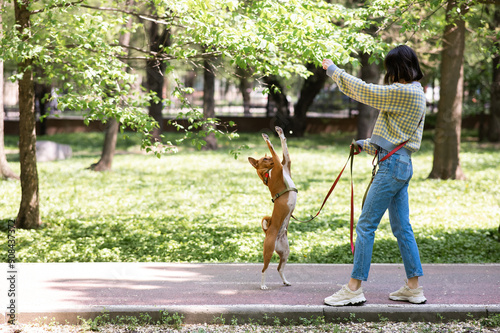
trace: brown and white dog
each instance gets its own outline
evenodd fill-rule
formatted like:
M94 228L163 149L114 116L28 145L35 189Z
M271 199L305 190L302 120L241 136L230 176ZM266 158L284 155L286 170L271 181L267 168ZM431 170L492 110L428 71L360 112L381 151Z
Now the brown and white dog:
M264 265L262 272L261 289L268 289L265 283L265 274L268 267L274 251L276 251L280 258L280 262L278 267L278 271L285 285L292 285L285 279L284 270L290 252L287 235L287 231L291 216L295 207L297 198L297 190L291 178L291 172L290 170L291 162L283 130L279 127L275 127L276 130L281 140L283 155L283 161L281 162L271 143L267 134L263 133L262 135L267 144L273 157L264 157L258 160L251 157L247 158L254 168L256 168L258 175L271 192L272 198L274 205L272 216L266 216L261 220L262 228L266 234L264 242L263 256L264 260Z

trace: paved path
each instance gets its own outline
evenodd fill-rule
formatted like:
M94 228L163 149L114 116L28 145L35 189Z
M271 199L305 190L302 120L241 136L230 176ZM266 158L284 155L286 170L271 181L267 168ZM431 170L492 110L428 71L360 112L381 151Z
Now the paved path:
M331 320L348 318L354 313L356 317L368 320L378 320L383 317L393 320L413 320L466 319L471 316L482 317L500 312L500 264L423 265L425 276L420 280L428 300L427 304L419 305L389 301L388 293L396 290L405 282L404 266L397 264L373 264L369 280L363 286L368 301L362 306L341 308L324 306L323 299L339 289L337 284L346 284L352 265L308 264L287 264L286 275L292 286L282 286L275 264L270 266L267 276L267 284L270 290L260 290L260 276L261 264L182 264L160 263L48 263L43 264L16 264L17 317L20 322L28 322L41 317L53 318L60 322L77 323L77 316L90 318L100 314L105 310L113 314L123 314L130 315L147 312L154 317L161 310L185 315L185 323L212 322L215 317L238 318L240 323L246 319L262 320L263 316L296 319L314 316L323 316ZM8 285L4 282L1 289L2 297L6 297ZM7 310L1 321L8 319ZM10 273L4 265L8 279Z

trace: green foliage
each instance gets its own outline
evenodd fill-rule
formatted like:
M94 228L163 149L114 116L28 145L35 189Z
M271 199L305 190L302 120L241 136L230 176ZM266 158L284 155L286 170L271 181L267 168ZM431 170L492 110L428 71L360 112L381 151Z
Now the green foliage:
M221 316L214 316L213 320L212 321L213 324L216 324L225 325L225 317L224 319L223 314L219 315Z
M246 157L260 158L269 152L259 134L242 134L237 141L225 141L218 152L194 152L188 142L180 146L177 154L166 155L160 159L140 151L140 135L130 134L126 140L118 140L113 172L97 173L85 169L99 158L103 136L93 133L50 136L46 139L72 145L74 157L66 161L38 163L42 199L41 214L44 225L40 230L16 230L18 262L75 262L118 261L131 262L261 262L263 234L259 223L262 217L271 213L272 207L269 191L258 178ZM432 165L432 143L425 138L421 151L414 156L414 176L410 185L411 218L423 263L469 263L500 262L500 245L498 231L500 186L498 182L500 151L492 145L463 142L461 149L461 163L469 180L463 181L426 180ZM299 191L295 215L300 220L315 214L332 183L346 160L352 135L313 135L301 139L289 138L288 143L293 163L293 179ZM344 175L319 217L307 224L292 222L289 229L291 251L289 262L294 263L352 263L349 242L349 177ZM401 258L386 215L382 221L376 235L373 263L400 263ZM8 219L16 216L21 193L18 182L0 182L0 229L6 231ZM359 216L362 196L369 180L371 157L361 154L356 156L354 173L355 193L355 218ZM250 147L247 155L236 160L227 153L242 143ZM8 156L13 171L19 172L18 155L12 154ZM6 149L15 149L17 138L6 136ZM0 235L0 248L6 248L7 234L3 231ZM165 138L174 141L182 135L168 133ZM2 251L0 259L6 261L6 251ZM279 151L278 139L271 139Z
M341 5L311 0L278 1L272 0L241 2L234 0L213 0L203 1L181 0L151 0L129 7L118 1L104 1L98 4L67 0L49 0L42 3L30 2L25 15L29 15L31 24L20 33L12 20L6 20L4 37L0 39L0 59L17 63L29 60L36 75L36 81L59 87L58 109L84 113L87 121L115 118L121 125L121 129L130 128L141 134L143 148L147 147L157 155L171 151L159 145L151 144L151 131L159 126L145 111L152 101L159 102L161 96L132 89L145 60L155 59L166 62L168 73L185 63L220 56L243 68L251 67L255 76L274 74L288 79L293 73L305 77L310 74L304 64L313 62L319 65L324 57L332 58L338 64L357 63L355 53L364 51L379 55L384 53L385 45L364 32L370 24L373 15L383 15L387 7L349 9ZM130 60L128 52L118 42L120 34L129 32L142 42L147 36L142 35L146 29L146 21L153 21L171 31L171 44L159 46L159 51L153 53L139 45L130 45L135 53L130 55L133 60L141 60L140 64ZM213 131L217 134L230 137L234 134L203 125L218 123L217 119L201 119L198 114L188 128L181 128L189 133L202 126L207 129L190 141L200 149L205 143L203 137ZM178 88L162 102L169 103L172 98L179 98L188 108L188 114L194 111L184 102L184 89ZM136 22L129 31L124 28L130 17L140 17L142 21ZM14 11L13 4L8 4L4 17ZM11 80L19 79L24 73L15 73ZM234 155L238 155L242 150L235 150Z
M428 41L435 47L444 29L446 1L438 0L419 2L412 1L378 0L367 1L364 6L348 7L337 3L331 4L325 1L303 0L279 1L271 0L255 1L217 0L198 1L186 0L149 0L138 5L127 7L122 2L104 1L99 5L69 0L49 0L42 3L30 3L32 28L22 36L17 30L11 17L13 10L12 4L8 3L5 14L5 33L0 42L0 58L18 63L26 59L32 60L38 81L57 85L63 95L58 98L59 109L85 112L88 121L115 118L125 127L133 128L143 135L143 147L150 145L149 132L159 125L145 113L146 108L152 100L160 100L159 96L132 89L145 60L154 58L167 62L167 72L171 72L182 66L202 59L220 56L243 68L251 67L255 76L272 74L285 78L298 74L304 77L310 74L304 66L309 62L320 64L323 58L331 58L338 64L358 65L356 54L363 51L372 54L372 61L383 58L389 47L386 40L382 41L382 33L396 26L406 41L414 39ZM470 40L476 44L467 53L477 73L478 64L489 62L489 55L497 52L490 36L498 32L492 25L493 5L478 1L467 1L468 11L454 10L452 16L465 18L472 33ZM156 22L172 32L171 45L161 45L157 53L152 54L141 45L132 45L134 62L125 65L128 53L118 43L118 36L128 31L124 27L130 16ZM143 22L136 21L130 30L136 40L145 40ZM168 104L172 98L182 98L182 88L163 101ZM373 26L379 28L374 37L366 32ZM158 154L168 152L160 147L151 147ZM203 146L203 140L198 140L194 145ZM488 93L481 92L482 103ZM477 112L473 104L468 109L472 112ZM18 78L23 73L17 73L12 79ZM486 77L480 73L478 79Z
M485 107L488 103L490 96L489 92L492 80L492 60L499 52L499 44L494 41L499 41L500 31L493 17L498 4L478 0L468 1L462 0L453 2L453 7L447 14L447 6L450 1L442 0L421 1L405 0L401 1L389 0L372 0L366 8L371 11L374 19L378 21L376 34L381 36L382 40L398 44L408 44L417 52L424 74L423 83L429 83L433 80L439 80L440 57L441 53L447 46L443 44L443 34L447 25L454 25L457 19L464 20L467 31L464 58L465 62L464 71L464 87L465 91L463 111L464 115L485 113L489 112Z
M100 315L97 316L93 319L87 319L79 317L83 331L100 331L101 328L107 325L114 325L123 326L130 331L134 331L139 327L149 325L168 326L176 330L180 329L183 323L184 316L177 313L170 315L167 311L161 310L159 312L159 320L155 322L149 313L139 313L138 316L124 316L118 315L112 317L109 312L105 311Z
M185 112L179 112L175 119L167 121L179 132L183 133L183 137L175 140L175 145L188 141L199 150L207 144L204 139L213 133L218 140L224 138L230 140L236 139L240 136L234 131L230 133L229 128L234 127L235 123L231 121L227 124L223 124L216 118L205 118L202 111L192 106L185 94L192 93L192 88L185 88L180 81L176 79L176 86L173 92L173 96L177 98L181 101L183 108L188 110ZM146 148L146 152L153 151L159 158L161 153L173 151L177 151L176 147L172 145L172 141L167 141L167 145L159 149ZM244 151L247 147L243 145L230 152L235 158ZM182 125L181 121L187 121L187 125Z
M301 317L299 319L300 324L304 326L316 326L325 325L326 323L325 317L323 316L318 316L316 317L305 318Z
M28 9L30 13L31 29L25 29L21 35L14 23L4 27L6 35L1 39L0 58L18 63L30 59L33 63L33 70L37 82L59 87L58 109L80 112L86 115L86 123L92 120L103 120L114 118L119 121L123 129L127 127L134 129L143 135L143 144L148 145L150 133L158 125L144 110L152 96L148 94L135 92L130 89L137 79L137 75L129 74L124 63L117 58L123 54L122 46L118 46L112 34L119 32L126 19L123 15L110 15L101 11L88 11L81 8L79 2L63 1L48 1L42 5L33 2ZM12 79L18 79L24 73L16 73ZM13 11L12 5L8 10Z
M480 324L481 322L481 326L486 327L500 327L500 314L496 313L497 314L492 314L485 318L481 319Z

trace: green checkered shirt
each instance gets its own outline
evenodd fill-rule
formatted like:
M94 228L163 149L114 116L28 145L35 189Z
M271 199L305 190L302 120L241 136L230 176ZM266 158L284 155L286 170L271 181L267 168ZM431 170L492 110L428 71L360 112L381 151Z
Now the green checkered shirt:
M369 84L347 73L335 65L330 65L327 72L337 84L342 92L355 100L380 110L371 138L358 142L368 154L375 155L379 146L389 152L406 140L410 140L398 153L410 155L419 150L423 132L426 102L424 91L419 81L408 84L395 83L390 85L381 85Z

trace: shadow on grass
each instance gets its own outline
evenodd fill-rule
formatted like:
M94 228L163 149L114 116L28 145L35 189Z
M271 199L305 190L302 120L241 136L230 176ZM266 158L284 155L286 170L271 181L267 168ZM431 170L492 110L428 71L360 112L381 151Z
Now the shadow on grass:
M19 153L8 153L7 155L6 153L6 158L8 162L20 162L20 158Z
M464 229L457 231L446 231L434 232L430 235L416 234L416 240L418 245L422 263L496 263L500 262L500 237L498 231L494 229ZM332 246L328 244L314 244L310 247L305 249L305 253L297 254L293 254L291 257L298 262L319 263L352 263L352 257L349 243L336 246ZM376 238L373 250L372 263L402 263L401 257L396 239L389 235L387 238L379 239Z
M0 232L5 232L6 234L9 230L9 226L12 226L15 221L15 217L13 217L9 219L0 219Z
M263 236L260 226L238 227L216 222L208 222L205 216L196 217L191 222L183 218L171 217L168 221L151 217L121 216L111 220L109 217L98 216L84 220L66 219L62 223L47 221L44 227L36 231L30 230L17 230L17 253L19 262L85 262L108 261L146 261L169 262L223 262L242 261L255 262L259 261L261 243ZM2 220L1 229L6 231L7 220ZM242 247L255 251L242 253ZM2 260L7 259L3 252ZM253 244L257 245L252 249Z

